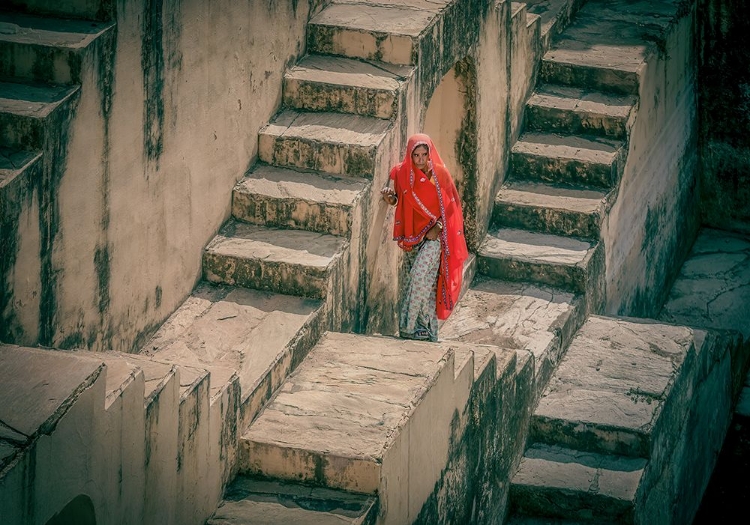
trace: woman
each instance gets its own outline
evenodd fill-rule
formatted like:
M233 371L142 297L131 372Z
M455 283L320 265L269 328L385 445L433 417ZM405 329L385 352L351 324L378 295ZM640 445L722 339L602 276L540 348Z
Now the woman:
M409 272L404 288L399 318L400 335L404 338L437 341L438 335L438 319L447 319L458 299L461 287L463 264L468 255L464 236L462 210L455 185L429 136L422 133L409 137L405 159L391 170L388 184L381 192L383 199L391 205L396 205L393 238L406 253ZM392 180L395 188L389 187Z

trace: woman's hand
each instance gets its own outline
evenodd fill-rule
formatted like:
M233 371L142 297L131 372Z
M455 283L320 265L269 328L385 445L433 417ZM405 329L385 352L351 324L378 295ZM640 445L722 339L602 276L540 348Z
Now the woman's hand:
M443 227L442 223L439 219L434 226L426 232L425 237L428 240L435 240L439 237Z
M381 194L385 202L391 205L397 205L398 199L395 190L387 186L381 190Z

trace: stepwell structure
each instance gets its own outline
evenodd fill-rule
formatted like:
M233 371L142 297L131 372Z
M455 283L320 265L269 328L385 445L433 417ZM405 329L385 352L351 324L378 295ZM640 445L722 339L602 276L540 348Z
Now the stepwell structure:
M244 524L259 523L690 523L708 480L748 364L750 238L700 227L696 114L695 2L445 0L211 3L12 0L0 16L0 239L4 256L0 265L0 514L2 523ZM394 338L400 274L400 255L389 238L391 215L378 193L410 133L424 130L437 140L462 194L470 251L461 301L432 344Z

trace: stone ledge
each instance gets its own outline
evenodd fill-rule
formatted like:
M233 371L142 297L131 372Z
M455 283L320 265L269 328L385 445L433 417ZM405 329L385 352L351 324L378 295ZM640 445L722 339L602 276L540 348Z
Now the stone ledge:
M495 198L492 219L490 227L519 228L536 232L590 239L598 239L601 225L605 212L606 192L589 189L583 189L529 182L512 182L505 183Z

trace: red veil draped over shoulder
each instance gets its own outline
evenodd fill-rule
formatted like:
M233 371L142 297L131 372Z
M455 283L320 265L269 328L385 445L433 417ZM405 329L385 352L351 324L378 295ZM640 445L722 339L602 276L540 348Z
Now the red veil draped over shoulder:
M421 242L425 234L441 218L444 226L440 233L441 257L437 287L437 318L446 320L452 311L460 293L463 271L463 264L468 255L464 234L463 216L458 194L451 176L442 161L430 137L424 134L416 134L409 138L404 160L390 171L390 177L394 182L398 200L395 212L393 238L403 250L409 251ZM425 174L412 164L412 154L415 148L423 145L429 148L429 159L428 164L435 176L434 181L430 181Z

